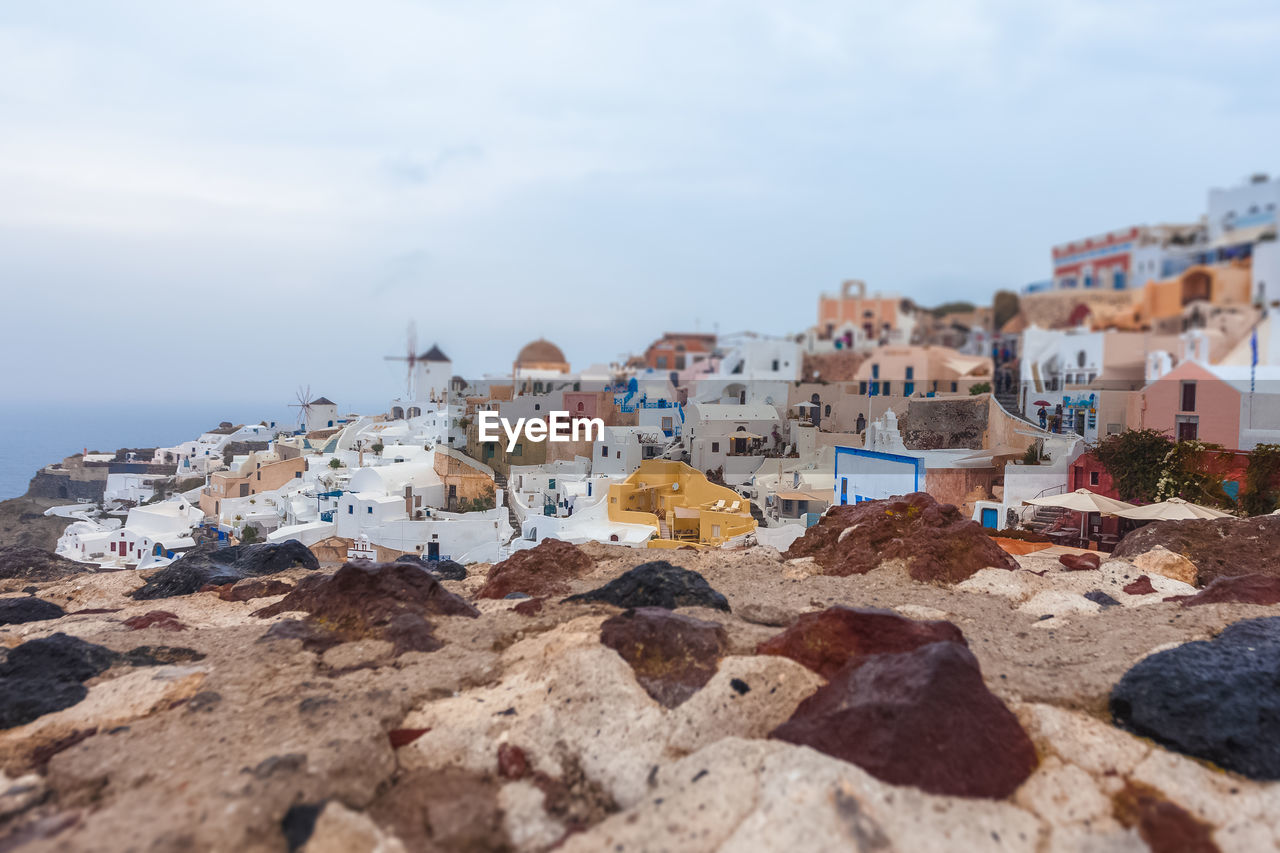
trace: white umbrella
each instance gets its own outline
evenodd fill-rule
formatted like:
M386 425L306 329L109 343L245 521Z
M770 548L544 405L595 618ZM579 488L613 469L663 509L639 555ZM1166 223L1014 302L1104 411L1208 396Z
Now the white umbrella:
M1190 503L1176 496L1165 501L1118 512L1115 515L1135 520L1163 520L1206 519L1230 517L1234 514L1222 510Z
M818 405L810 402L802 402L795 404L795 408L816 408Z
M1116 515L1123 511L1137 508L1132 504L1110 498L1084 489L1079 489L1073 492L1026 500L1024 503L1037 506L1058 507L1082 513L1081 540L1085 538L1085 528L1089 512Z

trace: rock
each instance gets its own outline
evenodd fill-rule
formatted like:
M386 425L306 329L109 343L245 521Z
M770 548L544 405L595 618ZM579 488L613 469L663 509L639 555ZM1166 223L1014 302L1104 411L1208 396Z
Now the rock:
M528 759L523 749L508 743L503 743L498 746L497 757L498 775L504 779L517 780L524 778L530 771Z
M1202 587L1217 577L1250 574L1280 575L1280 515L1267 515L1248 519L1232 518L1163 521L1146 525L1126 535L1115 548L1114 556L1132 560L1138 565L1136 558L1158 546L1186 558L1196 573L1190 580L1183 576L1167 575Z
M1111 692L1110 709L1117 725L1181 753L1200 758L1254 779L1280 780L1280 739L1275 736L1280 704L1280 616L1236 622L1211 641L1191 642L1148 656L1129 670Z
M658 607L673 610L679 607L701 606L726 611L730 610L727 599L709 585L702 575L673 565L666 561L652 561L636 567L595 590L565 598L564 602L602 602L625 608Z
M290 853L301 849L310 839L321 811L324 807L324 803L299 803L289 808L281 822L281 829Z
M88 692L83 682L107 670L117 659L117 655L110 650L61 633L57 633L49 637L30 641L10 650L0 666L0 730L28 723L45 714L71 706L84 699Z
M1220 853L1220 849L1212 838L1211 828L1198 820L1184 809L1168 800L1158 790L1127 780L1124 787L1114 798L1114 814L1122 825L1136 829L1139 835L1153 853Z
M1120 604L1116 599L1099 589L1095 589L1083 594L1086 599L1099 605L1104 609L1111 607L1119 606Z
M1145 575L1141 575L1133 582L1123 587L1124 592L1131 595L1146 595L1155 593L1156 591L1149 576Z
M427 560L416 554L404 554L397 558L394 562L406 563L417 566L431 573L440 580L461 581L467 578L467 569L461 564L452 560L441 560L437 561Z
M396 838L385 833L366 815L352 811L337 801L328 801L312 820L306 841L299 849L304 853L405 853L404 845Z
M900 498L833 507L784 554L789 559L812 557L827 575L845 576L870 572L887 561L903 561L910 576L917 581L948 584L959 582L985 568L1018 569L1018 563L985 533L979 524L963 517L957 508L949 504L940 504L926 493L918 492Z
M912 785L932 794L1001 799L1012 794L1037 766L1036 749L1014 715L985 687L977 660L966 647L954 642L932 643L907 652L869 656L849 665L798 707L792 717L772 733L772 737L811 748L859 766L880 780L897 785Z
M543 598L532 598L524 600L512 607L512 611L527 616L533 616L542 612L547 599Z
M218 586L239 581L246 578L274 574L299 566L311 570L319 569L319 563L310 550L295 539L282 542L232 546L219 549L209 545L199 547L185 554L148 578L144 586L134 591L130 596L137 600L152 600L195 593L208 584Z
M286 594L294 589L294 585L274 578L246 578L220 590L219 599L226 601L245 601L260 598Z
M890 611L835 606L822 611L801 615L790 628L758 645L757 654L786 656L829 680L853 659L878 654L910 651L933 642L955 642L965 646L963 634L955 625L944 621L920 622L905 618Z
M1155 574L1195 586L1197 582L1198 573L1194 564L1184 556L1173 552L1162 546L1157 546L1150 550L1132 558L1132 564L1140 571Z
M296 610L308 613L307 623L314 630L300 640L324 643L326 632L339 641L369 639L387 640L393 643L396 656L407 651L433 651L442 645L424 615L477 617L480 613L461 597L448 591L431 575L409 563L346 562L333 576L312 575L305 577L285 598L253 614L262 618Z
M170 631L183 631L185 627L174 612L159 610L152 610L142 615L133 617L126 620L122 623L131 630L140 630L153 627L159 630Z
M60 606L39 598L31 597L22 598L0 598L0 625L13 624L20 624L59 618L66 614Z
M739 608L736 615L744 621L754 624L772 627L785 627L793 623L797 617L796 613L788 609L769 604L751 603Z
M1280 603L1280 576L1252 574L1240 576L1216 578L1200 592L1181 601L1183 606L1193 606L1228 602L1270 605Z
M562 595L570 591L570 581L586 575L595 566L595 560L576 546L562 540L547 538L533 548L516 552L490 569L485 583L476 593L477 598L501 599L514 592L522 592L532 596Z
M619 614L605 621L601 627L601 644L618 652L633 669L637 681L655 701L667 708L674 708L689 698L710 680L727 649L726 633L721 626L657 607L644 607Z
M510 850L510 844L503 825L502 812L498 804L499 782L489 774L481 774L454 768L446 768L436 771L405 771L369 806L368 815L380 826L393 832L408 850L464 850L473 851Z
M0 579L16 579L40 582L54 581L80 574L93 570L94 566L64 558L52 552L38 548L19 545L0 546Z
M0 821L24 811L41 800L47 792L47 786L40 774L30 773L12 780L0 770Z
M1077 571L1096 570L1100 568L1100 556L1096 553L1085 553L1081 554L1067 553L1059 556L1059 563L1068 571Z

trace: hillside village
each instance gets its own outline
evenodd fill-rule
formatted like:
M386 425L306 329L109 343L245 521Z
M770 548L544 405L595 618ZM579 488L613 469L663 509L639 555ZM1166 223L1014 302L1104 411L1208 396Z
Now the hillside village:
M813 327L785 335L668 332L619 363L572 365L556 343L538 338L513 352L510 371L471 379L439 340L388 357L405 371L380 412L357 412L301 388L294 422L227 423L172 446L77 454L38 471L0 550L0 851L211 850L320 853L815 850L1226 853L1280 850L1280 639L1280 347L1270 347L1280 261L1275 229L1280 182L1259 179L1211 196L1203 222L1123 229L1052 248L1052 278L980 304L925 306L852 280L818 297Z
M391 358L405 365L406 385L381 412L350 412L326 397L299 393L296 423L225 424L175 446L73 456L36 474L29 494L72 501L46 512L69 519L56 551L71 559L117 567L158 568L202 542L298 541L334 552L490 563L549 538L664 548L734 546L750 541L785 548L831 506L922 491L993 530L1031 529L1069 545L1108 549L1124 531L1120 518L1028 505L1029 501L1081 490L1144 503L1179 494L1120 494L1115 475L1092 449L1125 436L1159 434L1195 450L1221 483L1210 502L1235 513L1252 487L1251 513L1274 509L1269 484L1249 486L1250 460L1280 439L1280 347L1271 347L1274 305L1280 296L1280 244L1275 240L1280 181L1259 176L1236 188L1210 193L1207 214L1196 224L1130 227L1052 247L1052 278L982 304L956 303L926 309L901 294L875 292L856 280L818 297L814 326L792 335L667 333L624 362L573 367L556 344L539 338L513 353L510 373L470 379L438 343ZM604 424L603 434L575 442L480 441L478 414L545 422L556 411Z

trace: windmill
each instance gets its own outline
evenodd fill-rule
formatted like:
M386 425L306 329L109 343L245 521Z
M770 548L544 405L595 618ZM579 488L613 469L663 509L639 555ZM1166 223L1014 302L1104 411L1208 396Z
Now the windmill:
M414 321L409 321L407 329L407 354L403 356L385 356L383 360L396 361L403 361L407 363L406 389L405 401L410 401L414 399L413 379L415 366L418 360L416 338L416 327Z
M299 409L299 426L302 427L308 424L308 420L311 412L311 408L314 401L310 393L310 388L308 384L305 388L299 387L296 398L299 402L288 405Z

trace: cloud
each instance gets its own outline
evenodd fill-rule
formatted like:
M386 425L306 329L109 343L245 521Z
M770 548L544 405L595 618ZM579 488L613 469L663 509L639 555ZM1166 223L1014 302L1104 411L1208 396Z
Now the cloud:
M795 332L812 322L818 293L851 276L927 303L962 295L974 299L1045 276L1051 243L1127 224L1198 216L1208 188L1269 167L1280 122L1274 80L1280 77L1280 10L1270 3L935 0L776 3L691 0L636 4L371 1L363 4L232 0L201 6L128 0L105 7L10 3L0 16L0 274L8 301L0 358L23 359L35 324L56 316L64 332L58 352L13 379L16 394L118 393L83 372L109 346L175 394L188 393L193 369L216 370L236 394L286 395L303 379L335 398L400 387L381 359L410 318L449 351L461 372L503 371L526 339L548 335L578 364L609 360L671 327ZM180 359L139 360L165 342L199 334L217 343Z

